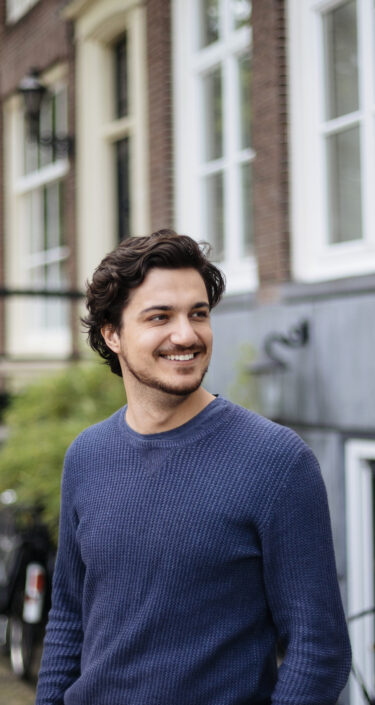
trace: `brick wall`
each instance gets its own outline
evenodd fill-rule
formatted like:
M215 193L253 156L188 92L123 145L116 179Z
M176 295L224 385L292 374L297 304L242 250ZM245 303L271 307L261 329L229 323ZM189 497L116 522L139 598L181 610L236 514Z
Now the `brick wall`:
M287 77L286 54L285 17L284 0L254 0L253 5L253 26L254 30L252 102L253 106L253 144L256 154L254 165L254 204L255 238L260 280L260 296L267 297L267 289L271 297L273 286L290 278L289 253L288 197L287 107Z
M1 92L2 98L13 92L21 79L28 71L33 66L43 69L49 68L58 62L66 59L68 53L69 37L67 30L67 23L61 19L60 12L62 4L60 0L40 0L35 6L15 24L5 25L5 13L3 9L1 47Z
M150 166L150 200L151 226L152 230L173 226L174 217L173 198L173 139L172 128L173 114L172 91L171 20L171 5L170 0L148 0L147 4L148 90Z

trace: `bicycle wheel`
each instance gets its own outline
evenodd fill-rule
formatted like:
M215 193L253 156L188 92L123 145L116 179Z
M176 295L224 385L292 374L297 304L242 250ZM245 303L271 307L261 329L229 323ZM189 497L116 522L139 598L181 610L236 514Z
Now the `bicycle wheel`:
M35 629L34 625L25 623L20 615L19 606L22 605L23 595L21 592L15 599L15 609L9 617L8 633L9 643L9 649L11 666L13 671L18 677L28 679L31 673L34 655L35 637Z

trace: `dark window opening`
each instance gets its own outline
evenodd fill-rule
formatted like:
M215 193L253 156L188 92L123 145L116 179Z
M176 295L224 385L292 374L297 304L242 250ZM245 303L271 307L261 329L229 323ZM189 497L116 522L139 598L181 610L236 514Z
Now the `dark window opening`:
M130 235L130 189L129 170L130 160L129 137L118 141L115 146L116 152L117 185L117 189L118 237L118 241L122 240Z
M115 58L115 105L116 117L119 118L126 116L128 113L128 73L127 69L128 65L128 46L127 35L125 34L118 40L114 46Z

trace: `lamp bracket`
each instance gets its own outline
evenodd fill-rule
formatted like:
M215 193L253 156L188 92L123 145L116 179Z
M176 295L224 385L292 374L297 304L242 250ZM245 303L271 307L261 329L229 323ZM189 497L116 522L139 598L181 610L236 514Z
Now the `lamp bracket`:
M62 135L39 135L37 142L43 147L52 148L58 154L63 156L64 155L72 156L74 151L74 138L70 136Z
M49 92L47 87L39 79L39 69L33 67L26 76L21 81L18 87L18 91L23 95L25 113L27 121L28 133L28 137L30 141L45 147L52 147L57 154L72 156L74 149L74 138L65 134L40 134L39 126L41 105L44 96Z
M251 364L250 371L254 374L268 374L277 370L282 371L287 369L288 365L275 349L281 345L296 349L305 346L309 339L309 321L303 320L291 328L287 334L272 332L267 335L264 341L263 348L263 360Z
M275 351L275 346L282 345L292 348L296 348L303 347L308 342L309 336L309 326L308 321L304 320L292 327L287 335L276 333L270 333L266 338L264 344L264 350L267 356L272 360L283 366L287 366L285 362Z

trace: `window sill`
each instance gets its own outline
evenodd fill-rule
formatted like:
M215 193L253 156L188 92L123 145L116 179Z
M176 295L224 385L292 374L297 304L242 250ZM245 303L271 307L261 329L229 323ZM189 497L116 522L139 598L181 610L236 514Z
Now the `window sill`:
M224 273L226 280L226 295L236 295L251 292L256 290L258 286L258 275L256 262L254 258L247 258L242 261L225 261L217 264L218 268Z
M60 360L68 357L71 353L71 334L70 330L57 329L46 331L45 330L33 331L32 335L25 334L22 340L22 343L15 340L12 344L8 346L7 355L13 358L20 357L36 357L40 358L47 357L53 359Z
M295 237L294 242L294 278L299 281L307 283L314 283L370 275L375 272L375 245L371 242L363 242L343 243L319 250Z
M292 282L285 284L280 287L281 300L285 302L297 302L307 300L311 300L331 298L341 298L344 296L357 296L375 292L375 274L356 276L315 282L311 283Z

